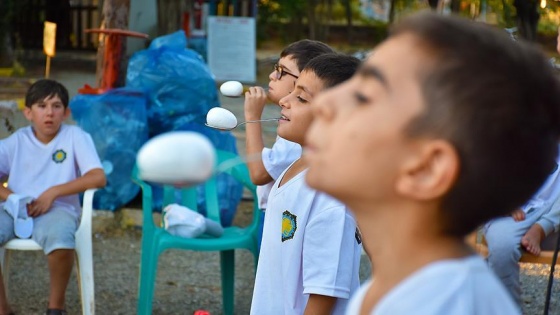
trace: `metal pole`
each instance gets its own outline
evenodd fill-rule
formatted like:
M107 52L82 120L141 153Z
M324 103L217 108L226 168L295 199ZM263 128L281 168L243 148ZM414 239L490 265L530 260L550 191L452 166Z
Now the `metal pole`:
M560 244L560 231L558 234L558 238L556 244L555 250L553 256L551 266L547 288L545 303L543 315L548 315L549 313L549 309L553 280L554 282L554 272L559 250Z

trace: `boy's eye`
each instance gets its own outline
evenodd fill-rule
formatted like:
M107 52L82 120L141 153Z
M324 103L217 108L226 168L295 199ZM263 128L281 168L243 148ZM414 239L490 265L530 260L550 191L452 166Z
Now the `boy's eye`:
M300 96L297 96L298 101L301 103L308 103L308 101Z
M369 99L365 96L359 92L355 92L355 99L356 99L358 104L363 105L368 103L369 101Z

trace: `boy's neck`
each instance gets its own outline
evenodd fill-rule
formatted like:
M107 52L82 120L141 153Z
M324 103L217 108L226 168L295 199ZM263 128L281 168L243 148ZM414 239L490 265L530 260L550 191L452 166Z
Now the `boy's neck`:
M374 281L366 296L363 306L368 310L368 314L379 301L384 296L402 281L418 270L436 261L461 258L474 254L471 248L460 238L443 235L440 231L436 229L435 208L428 206L414 208L410 203L400 204L374 205L373 201L354 212L363 237L363 243L372 262L372 267Z
M300 158L294 162L288 169L280 180L279 187L281 186L302 172L308 167L306 162L305 159Z

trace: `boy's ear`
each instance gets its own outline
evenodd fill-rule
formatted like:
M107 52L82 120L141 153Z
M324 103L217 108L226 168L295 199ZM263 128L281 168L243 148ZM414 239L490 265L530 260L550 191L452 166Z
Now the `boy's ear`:
M31 121L32 118L31 113L31 108L26 106L25 106L22 111L24 115L25 118L29 121Z
M66 107L65 109L64 118L65 119L69 118L71 114L71 110L70 107Z
M396 189L401 194L417 200L432 200L441 198L451 189L457 178L460 166L459 157L454 147L448 142L441 140L428 140L419 145L417 152L406 161L397 181Z

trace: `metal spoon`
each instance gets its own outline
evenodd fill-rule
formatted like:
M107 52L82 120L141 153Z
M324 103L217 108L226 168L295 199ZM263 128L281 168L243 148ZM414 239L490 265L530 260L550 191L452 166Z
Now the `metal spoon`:
M282 118L269 118L271 119L266 119L247 121L241 122L239 123L235 126L231 128L220 126L209 125L208 123L205 123L206 126L211 128L225 131L229 131L234 129L241 125L249 123L263 122L270 121L277 121L281 119Z

